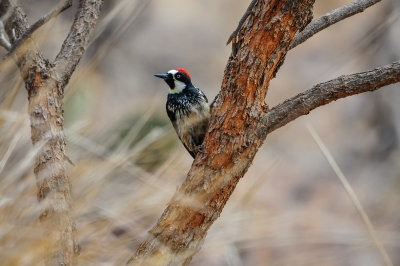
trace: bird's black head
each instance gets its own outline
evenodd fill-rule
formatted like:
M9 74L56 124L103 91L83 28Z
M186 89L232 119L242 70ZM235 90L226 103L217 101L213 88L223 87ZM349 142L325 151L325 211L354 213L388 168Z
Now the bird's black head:
M155 74L154 76L161 78L167 83L170 88L170 93L178 93L182 92L185 88L192 86L190 74L184 69L180 68L181 69L174 69L169 71L165 74Z

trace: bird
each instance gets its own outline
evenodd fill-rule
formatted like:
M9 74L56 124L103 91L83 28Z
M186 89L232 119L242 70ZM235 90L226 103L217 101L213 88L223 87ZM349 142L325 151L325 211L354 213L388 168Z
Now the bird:
M201 146L208 128L210 117L210 107L206 94L192 84L191 77L188 71L182 68L176 68L178 69L173 69L164 74L156 74L153 76L163 79L169 87L169 91L167 96L166 107L167 114L181 142L194 159L196 155L202 149Z

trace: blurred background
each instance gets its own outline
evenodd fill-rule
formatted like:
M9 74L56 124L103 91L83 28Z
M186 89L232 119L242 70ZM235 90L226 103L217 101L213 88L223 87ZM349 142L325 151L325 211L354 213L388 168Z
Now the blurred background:
M220 87L224 69L231 50L225 43L250 2L235 0L171 1L152 0L107 0L104 5L103 12L90 46L65 91L65 133L67 141L67 153L76 166L67 166L73 187L74 211L81 251L78 265L123 265L159 217L191 166L192 159L179 142L165 112L165 104L168 86L152 76L181 66L191 72L193 83L213 99ZM190 265L383 265L380 255L346 192L306 128L309 124L317 131L353 187L394 264L400 266L400 89L398 84L370 93L354 96L324 106L270 134L246 175L240 182L219 218L210 230L202 250L195 257ZM266 101L271 107L319 83L341 75L365 71L400 59L400 1L386 0L321 32L288 53L285 62L270 86ZM35 152L31 144L26 92L17 69L11 62L2 62L0 76L0 260L2 265L38 265L42 258L41 247L44 238L38 221L39 211L36 198L36 183L32 168ZM53 60L69 30L77 5L74 0L74 6L41 28L33 37L45 57ZM32 23L53 8L55 1L20 0ZM314 18L351 1L316 0ZM0 49L0 57L5 55L4 49Z

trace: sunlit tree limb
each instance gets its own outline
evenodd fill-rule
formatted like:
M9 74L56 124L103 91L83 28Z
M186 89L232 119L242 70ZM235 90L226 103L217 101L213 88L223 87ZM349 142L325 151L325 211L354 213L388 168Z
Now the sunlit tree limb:
M370 91L374 91L391 84L400 82L400 60L391 64L368 71L354 74L341 76L326 82L318 84L307 90L297 95L270 109L264 119L266 124L265 133L269 133L283 126L301 116L307 114L311 111L321 106L345 97Z

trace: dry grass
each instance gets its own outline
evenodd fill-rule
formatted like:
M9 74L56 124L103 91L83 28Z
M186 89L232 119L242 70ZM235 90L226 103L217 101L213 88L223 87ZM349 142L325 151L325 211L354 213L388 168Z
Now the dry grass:
M353 203L362 220L381 255L383 260L387 266L393 266L393 264L381 242L378 237L375 229L370 219L366 213L361 203L352 187L340 168L323 142L314 128L309 125L307 127L314 140L320 149L342 184L346 192Z

